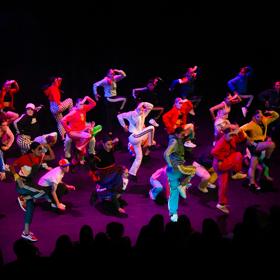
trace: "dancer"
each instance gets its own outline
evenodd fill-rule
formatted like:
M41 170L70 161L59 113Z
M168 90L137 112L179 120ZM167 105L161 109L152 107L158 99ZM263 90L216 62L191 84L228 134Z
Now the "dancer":
M236 177L244 178L244 174L240 173L242 168L242 160L243 158L241 153L237 151L237 144L241 142L246 140L246 136L243 131L238 129L237 125L234 131L230 128L226 128L223 135L216 143L214 147L211 152L211 155L214 157L213 164L214 169L218 175L218 202L216 208L226 214L229 214L228 201L228 193L229 175L231 171L235 171L238 175L239 172L241 175Z
M21 236L22 238L27 239L33 242L37 241L38 239L30 230L35 204L34 203L34 199L43 198L47 198L45 191L39 188L35 182L35 178L43 162L46 161L52 160L56 157L49 145L48 148L49 155L44 154L47 152L45 148L40 143L36 142L32 142L30 146L30 150L28 154L23 155L14 161L10 166L10 170L13 176L16 183L16 190L20 195L18 199L21 209L25 211L24 225L24 229Z
M280 109L280 80L276 81L275 81L273 85L273 88L262 91L258 96L259 100L261 103L263 108L264 108L267 110L275 110Z
M246 105L241 108L244 119L246 116L249 108L254 98L254 96L247 93L248 81L248 79L252 74L253 69L249 66L246 66L241 68L238 75L227 82L228 87L230 90L234 95L239 95L242 99L248 99Z
M14 141L14 135L10 129L8 125L8 122L5 115L0 115L0 150L3 152L9 150L12 145Z
M61 202L62 198L62 196L68 192L70 190L76 190L75 186L69 185L63 182L62 180L65 174L69 172L69 168L70 164L68 160L66 159L61 159L59 162L59 166L56 167L51 170L45 174L39 179L38 184L45 192L49 197L51 200L51 206L52 208L56 208L62 211L66 210L66 205Z
M7 80L2 87L1 91L0 92L0 110L4 109L8 109L15 110L14 103L14 94L16 94L20 89L18 84L16 80Z
M184 198L186 198L186 186L189 182L191 178L195 175L196 168L192 165L188 166L185 165L184 153L185 151L184 147L183 140L185 136L185 132L182 127L177 127L174 132L174 134L169 137L169 141L168 146L164 154L164 158L168 166L167 169L167 175L170 186L170 195L168 201L168 208L171 222L178 222L178 212L179 194Z
M61 141L65 139L65 131L61 123L61 119L63 118L63 114L62 113L67 110L71 110L73 106L73 100L70 98L68 98L63 101L61 101L61 94L64 92L61 90L62 78L60 77L52 77L50 80L50 84L43 89L44 90L44 94L48 97L50 104L50 110L57 122L57 125L59 133L61 137Z
M197 108L203 97L195 95L195 82L198 76L198 68L199 67L195 66L193 67L189 67L183 77L179 79L173 80L170 86L169 90L170 92L177 91L178 91L178 95L177 96L182 98L183 99L189 99L193 104L194 108Z
M135 159L129 171L129 176L133 181L137 181L137 173L142 161L143 157L143 152L146 157L150 153L149 148L157 143L154 140L154 134L155 130L154 126L145 127L144 123L147 116L153 108L153 104L146 102L141 102L134 111L131 111L119 114L117 117L120 124L124 129L126 133L128 130L131 134L128 139L133 147L135 155ZM129 121L129 126L126 125L125 120ZM142 153L142 148L144 149Z
M149 195L150 199L151 199L157 202L157 201L161 201L163 198L163 201L167 201L169 197L170 192L170 188L167 175L167 165L164 166L158 169L151 175L150 180L151 188L149 191Z
M241 97L237 94L233 96L229 92L226 97L222 102L217 105L214 106L209 109L211 115L214 122L214 131L215 141L216 141L222 136L223 132L223 130L231 125L230 121L229 120L229 114L231 110L231 105L238 103L241 101Z
M73 141L77 150L78 154L76 162L73 158L73 164L77 164L79 162L83 165L83 158L86 153L86 148L89 144L89 154L93 156L95 153L95 137L91 134L94 124L95 123L86 123L86 113L91 110L96 106L96 102L88 96L86 96L82 99L78 99L76 104L74 108L66 115L61 119L61 123L65 130L67 134L66 138L64 142L65 152L65 156L69 159L71 155L71 142Z
M38 121L37 120L37 114L40 110L43 107L41 106L36 107L33 103L29 103L25 106L26 112L26 113L21 115L14 123L14 126L17 134L16 141L17 144L20 149L22 154L26 153L30 148L30 145L35 137L39 136L40 132L40 126Z
M194 129L194 125L191 123L187 124L187 117L189 113L194 115L193 105L192 102L187 99L176 98L173 106L172 109L165 113L162 118L164 124L167 132L170 135L174 134L176 128L180 127L184 130L185 134L185 138L188 140L184 143L185 147L193 148L197 145L191 142L192 138L193 140L195 135Z
M141 88L135 88L132 90L132 94L133 98L138 102L136 103L144 102L148 102L154 105L154 106L151 113L155 112L155 117L149 120L149 123L157 127L159 126L157 122L160 117L163 113L164 112L164 108L160 106L159 105L158 95L156 91L156 88L158 84L158 83L163 80L159 77L155 77L157 78L150 79L145 87Z
M118 142L118 138L113 139L110 135L105 135L102 140L102 146L100 150L98 150L96 155L93 160L90 161L90 175L96 184L96 190L92 196L93 198L96 194L102 201L110 199L112 206L112 212L118 216L125 217L127 216L124 206L123 201L121 197L127 186L128 182L127 175L128 177L128 171L126 167L120 165L115 162L114 150L115 146Z
M95 100L98 101L100 97L97 90L101 85L104 89L105 104L106 116L106 127L108 130L108 132L111 132L113 128L113 121L115 118L115 114L116 110L115 103L117 103L121 102L121 106L119 107L118 111L122 111L123 110L127 100L126 98L121 96L117 96L117 83L121 80L126 77L126 73L122 70L114 69L109 69L106 76L101 80L93 84L93 93L95 97Z
M264 116L261 110L257 110L253 116L250 122L240 127L240 129L246 133L248 140L248 148L251 154L250 164L248 172L249 180L249 185L252 190L260 190L261 188L257 183L255 179L255 172L258 162L259 164L259 159L263 150L265 153L265 157L262 161L266 168L269 168L271 164L270 161L271 156L275 148L275 144L268 136L267 138L267 133L268 125L274 121L279 118L279 114L274 111L265 111L266 116ZM270 177L266 172L266 178Z

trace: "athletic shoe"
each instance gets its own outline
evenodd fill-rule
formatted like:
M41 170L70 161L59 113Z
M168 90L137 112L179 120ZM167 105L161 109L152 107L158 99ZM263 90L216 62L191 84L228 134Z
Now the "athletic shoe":
M26 234L23 232L21 236L21 237L30 241L34 242L38 241L38 238L31 232L30 232L27 234Z
M185 142L184 145L185 147L190 148L195 148L197 145L193 143L189 140Z
M174 214L170 216L170 220L173 222L177 222L178 220L178 214Z
M199 190L204 193L208 193L208 190L206 186L206 188L198 187Z
M238 172L230 177L235 180L241 179L245 179L247 176L248 175L241 172Z
M226 205L223 205L218 203L216 206L216 208L223 212L223 213L228 214L229 214L229 210Z
M20 207L25 213L26 211L26 198L25 200L24 196L20 195L17 199Z
M246 107L242 107L242 109L241 107L242 113L244 117L245 118L247 114L248 110Z
M149 196L151 200L155 200L156 199L151 189L149 192Z
M153 125L155 127L159 127L159 125L154 119L150 119L149 122L149 124Z
M181 197L185 199L187 198L186 191L186 186L181 186L181 185L177 187L178 190Z
M216 189L216 185L211 183L208 183L207 188L214 189Z

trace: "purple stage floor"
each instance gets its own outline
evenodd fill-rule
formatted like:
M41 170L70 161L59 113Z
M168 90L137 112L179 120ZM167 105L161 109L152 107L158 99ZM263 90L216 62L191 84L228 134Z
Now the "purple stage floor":
M42 255L49 255L54 248L56 240L60 234L68 234L73 241L78 240L80 227L87 223L93 228L94 234L105 230L108 223L112 221L117 221L123 223L125 227L125 235L129 236L134 245L141 227L149 222L152 216L159 213L163 215L167 223L168 215L167 205L157 205L148 198L149 182L149 177L155 170L164 165L163 152L167 143L167 136L161 126L156 133L156 141L162 143L162 147L155 151L151 151L151 159L147 162L143 163L139 170L137 183L130 183L126 192L123 197L128 203L127 210L128 218L120 218L106 215L89 203L90 197L93 190L93 184L87 174L87 169L79 166L75 174L69 174L65 175L65 181L77 186L77 190L64 196L63 200L67 207L66 213L56 213L48 208L46 203L37 203L31 229L40 240L36 243ZM209 190L209 194L203 194L196 187L197 178L193 178L193 185L190 189L187 200L180 201L179 214L186 214L190 219L194 229L200 232L203 219L212 218L217 221L224 235L229 235L236 223L241 221L245 208L249 206L258 206L265 216L272 205L280 204L279 179L277 175L279 168L278 163L280 159L279 147L273 155L272 175L275 179L276 192L253 193L242 187L241 181L231 181L229 189L230 208L231 212L229 216L225 216L215 208L217 201L217 190ZM17 195L14 182L11 178L7 181L1 182L0 193L0 247L2 251L5 263L14 259L13 246L14 241L19 238L23 228L23 212L17 204ZM197 155L210 151L212 138L212 125L206 121L199 123L196 141L198 145L195 152ZM129 167L131 163L129 154L125 149L116 153L117 161ZM63 148L61 143L54 147L59 159ZM121 132L120 137L125 147L127 143L126 134Z

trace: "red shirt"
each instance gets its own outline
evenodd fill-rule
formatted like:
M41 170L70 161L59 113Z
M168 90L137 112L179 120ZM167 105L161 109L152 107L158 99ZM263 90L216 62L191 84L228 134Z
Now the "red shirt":
M86 127L86 113L93 108L92 107L91 105L82 105L84 106L80 109L74 109L67 115L63 118L63 122L66 122L71 131L81 131L85 129Z
M183 127L187 122L187 116L189 112L193 109L193 106L192 102L188 100L187 102L184 102L181 109L177 109L174 104L172 109L165 113L162 118L164 124L167 130L168 134L173 134L175 130L175 128L180 126ZM179 119L180 113L181 115L181 119Z
M44 91L45 94L48 98L50 102L54 102L58 104L58 105L62 102L60 101L61 97L61 90L56 86L53 85L49 87Z
M34 156L33 154L29 153L20 157L13 162L13 166L14 165L20 168L23 166L27 166L32 167L33 165L37 165L41 163L43 159L43 156L37 157L39 156Z
M39 156L34 156L33 154L29 153L27 154L26 154L17 159L13 162L13 166L17 167L20 169L19 174L21 176L26 177L30 175L32 168L34 165L38 165L42 163L44 155L37 157Z

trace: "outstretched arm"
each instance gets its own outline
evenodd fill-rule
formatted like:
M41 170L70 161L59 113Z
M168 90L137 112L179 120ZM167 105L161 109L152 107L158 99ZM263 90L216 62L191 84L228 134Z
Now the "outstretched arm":
M134 88L132 91L132 95L134 99L137 99L138 97L139 92L146 90L146 87L142 87L144 88Z

